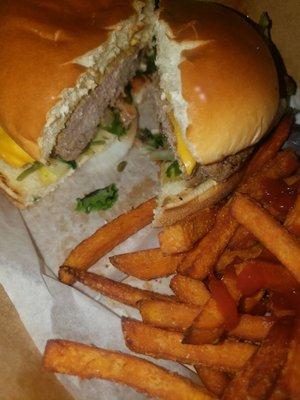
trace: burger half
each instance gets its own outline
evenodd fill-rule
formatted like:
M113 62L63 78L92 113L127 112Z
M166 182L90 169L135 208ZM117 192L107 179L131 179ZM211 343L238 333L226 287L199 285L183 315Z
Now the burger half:
M161 162L161 190L155 215L155 225L168 225L216 202L223 198L235 188L241 179L243 167L254 149L254 145L269 131L278 116L279 104L279 87L276 67L267 43L264 37L254 24L245 17L227 7L211 2L187 0L183 1L161 0L155 23L157 73L150 79L144 79L144 84L136 92L135 96L140 114L144 115L145 105L152 110L172 152L168 162Z
M126 86L141 68L147 69L147 53L153 36L150 21L154 11L151 2L132 0L103 0L95 1L65 0L2 0L0 6L0 155L0 186L19 207L30 206L51 191L80 165L98 153L111 150L112 143L118 142L117 152L132 145L137 128L135 108L129 101Z
M1 2L0 11L1 68L0 73L0 186L21 206L28 206L50 191L79 165L98 151L107 151L111 141L122 139L132 144L137 128L137 110L139 118L139 137L144 141L151 142L157 153L161 169L161 191L155 216L156 225L170 224L223 198L236 187L241 178L243 166L249 157L255 144L269 131L278 114L279 98L277 69L266 41L251 21L229 8L212 2L162 0L158 10L154 11L154 4L138 1L42 1L9 0Z

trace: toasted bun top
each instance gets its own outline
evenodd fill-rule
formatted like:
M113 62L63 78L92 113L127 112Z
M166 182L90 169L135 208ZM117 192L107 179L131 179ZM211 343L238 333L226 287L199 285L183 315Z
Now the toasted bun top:
M161 0L160 20L168 25L172 41L183 44L187 42L194 42L194 48L182 52L181 62L179 66L181 72L182 94L183 98L187 103L187 113L189 124L183 134L191 151L199 163L208 164L221 160L228 155L233 154L255 143L263 136L270 126L277 112L279 101L278 79L276 67L268 47L264 39L247 19L231 9L227 7L213 3L189 0Z
M0 126L26 151L35 158L39 157L38 139L41 135L43 127L46 121L46 114L57 101L62 90L73 86L85 68L71 62L76 58L99 46L106 41L110 28L135 13L132 6L133 0L50 0L1 0L0 9L0 117Z

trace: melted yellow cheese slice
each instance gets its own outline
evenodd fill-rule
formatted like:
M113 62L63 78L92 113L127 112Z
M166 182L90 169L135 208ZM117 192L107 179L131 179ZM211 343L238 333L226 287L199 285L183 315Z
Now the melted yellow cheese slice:
M39 177L44 186L47 186L51 184L56 182L58 180L58 176L52 171L48 168L44 166L42 166L38 171Z
M8 164L13 167L20 168L27 164L32 163L35 161L32 157L27 154L13 139L0 127L0 158L4 160Z
M169 113L169 118L173 127L174 132L176 137L177 145L177 152L185 168L187 174L190 175L192 172L196 164L196 161L184 141L182 133L179 125L176 119L172 113Z

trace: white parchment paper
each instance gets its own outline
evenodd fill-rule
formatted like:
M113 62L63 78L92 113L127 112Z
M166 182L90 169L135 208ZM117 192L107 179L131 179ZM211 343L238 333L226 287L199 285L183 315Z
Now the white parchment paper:
M138 149L134 149L121 152L114 158L105 159L105 153L88 162L59 188L31 209L20 212L9 203L4 197L0 197L0 280L16 308L24 324L40 351L43 352L47 340L51 338L63 338L96 345L100 347L130 352L124 345L119 317L123 315L139 318L137 311L106 298L78 284L73 288L61 284L56 277L58 268L70 250L78 243L108 221L156 194L157 168L140 153ZM91 400L141 399L145 396L123 386L99 380L81 381L75 377L59 376L59 378L76 399ZM76 198L113 182L117 185L119 192L119 199L112 209L104 212L87 215L73 211ZM107 256L96 264L92 269L114 279L123 280L133 285L168 292L168 280L158 280L147 283L127 277L110 265ZM140 249L157 246L157 233L150 225L113 250L114 254ZM171 362L154 361L159 364L197 381L196 375L187 368ZM117 165L122 159L127 161L126 169L121 173L117 171Z

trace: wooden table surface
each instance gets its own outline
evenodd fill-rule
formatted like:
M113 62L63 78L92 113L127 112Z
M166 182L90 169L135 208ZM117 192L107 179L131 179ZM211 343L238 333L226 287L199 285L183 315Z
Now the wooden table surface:
M41 363L42 359L34 343L26 330L9 298L0 284L0 380L0 400L72 400L72 396L68 394L61 384L57 380L54 374L43 371Z

